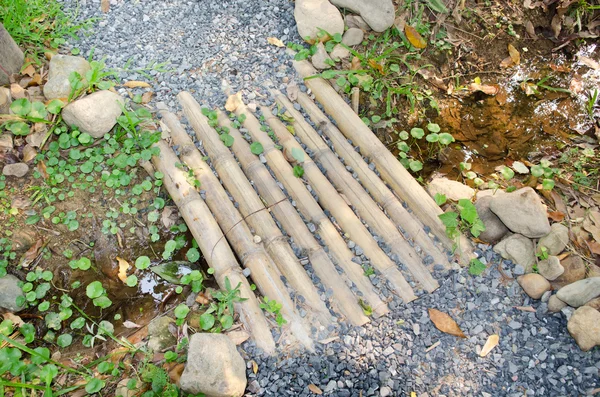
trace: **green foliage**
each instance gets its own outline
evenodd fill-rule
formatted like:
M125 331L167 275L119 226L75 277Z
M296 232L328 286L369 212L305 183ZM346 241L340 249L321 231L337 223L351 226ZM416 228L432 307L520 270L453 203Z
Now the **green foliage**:
M474 258L470 261L469 270L469 274L471 275L478 276L482 274L486 269L486 265L476 258Z
M457 202L456 209L458 212L454 211L450 211L440 214L439 217L446 228L446 233L449 238L455 241L455 248L457 248L460 240L461 233L468 231L475 237L479 236L481 232L485 231L485 227L478 215L475 207L471 201L467 199L462 199Z
M246 299L240 297L240 289L241 283L234 288L232 288L229 278L225 277L225 291L216 291L211 294L216 301L210 303L210 304L206 311L200 316L200 326L204 331L217 332L231 328L234 321L234 303L245 301Z
M397 132L399 138L396 144L399 151L399 160L405 168L409 169L416 174L423 169L423 162L425 158L421 157L417 160L416 156L421 156L426 155L426 158L435 158L438 152L445 148L451 143L455 141L452 135L448 133L440 133L441 129L437 123L429 123L427 126L427 133L423 128L415 127L411 129L410 134L406 131ZM425 144L425 148L421 147Z
M265 296L262 303L260 303L260 308L274 315L276 321L279 327L281 327L288 322L285 320L280 312L282 308L282 304L279 303L274 300L270 300L269 298Z

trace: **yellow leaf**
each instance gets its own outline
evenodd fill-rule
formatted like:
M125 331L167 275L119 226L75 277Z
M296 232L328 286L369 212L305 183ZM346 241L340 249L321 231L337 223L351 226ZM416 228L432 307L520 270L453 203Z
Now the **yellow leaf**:
M410 397L417 397L416 391L415 393L414 391L410 393Z
M490 335L487 340L480 353L480 357L485 357L494 347L498 345L499 341L499 336L495 334L494 335Z
M124 82L124 86L128 88L150 88L151 86L149 83L141 81L129 81L125 83Z
M448 334L463 338L467 338L466 337L455 321L447 314L435 309L428 309L430 318L438 330Z
M323 393L320 388L313 384L309 384L308 387L308 388L312 393L320 395Z
M418 33L416 29L408 25L405 25L404 30L406 36L409 42L416 48L417 48L421 49L426 48L427 44L426 40Z
M117 260L119 265L118 278L124 283L126 282L127 276L127 270L129 269L130 265L127 261L119 257L116 257Z
M285 47L285 45L280 39L273 37L268 37L267 40L269 44L274 45L281 48L281 47Z
M259 369L258 364L253 360L251 361L252 365L253 373L256 374L257 374L257 373Z
M368 63L374 69L378 70L380 74L385 74L383 66L375 61L374 59L370 59Z
M519 65L520 63L520 54L518 50L511 44L508 44L508 48L509 54L511 59L515 65Z

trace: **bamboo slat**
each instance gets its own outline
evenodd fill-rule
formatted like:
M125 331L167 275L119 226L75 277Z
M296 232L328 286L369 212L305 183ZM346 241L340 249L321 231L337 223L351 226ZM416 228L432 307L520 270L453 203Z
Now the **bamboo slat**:
M225 289L225 279L228 278L232 286L240 285L240 297L246 300L234 304L235 309L240 315L242 321L249 330L258 347L268 354L273 354L276 350L269 326L261 310L258 302L229 245L216 221L207 206L196 191L190 186L184 173L174 166L179 161L172 150L163 140L155 144L160 150L160 154L153 157L152 161L157 170L164 174L163 182L165 187L179 209L209 266L214 270L215 279L221 288Z
M388 244L390 248L408 268L415 278L427 291L431 292L439 287L438 283L431 275L428 269L424 266L415 250L405 239L392 222L363 188L359 182L349 173L337 156L297 110L295 110L291 102L281 93L273 91L272 93L293 119L292 124L296 134L313 153L313 159L321 164L325 169L330 180L344 195L352 204L358 213L384 241ZM295 140L291 139L291 144L301 150L300 146ZM288 140L293 137L288 133Z
M356 172L361 183L382 207L394 222L397 225L401 226L404 230L425 252L433 257L434 262L449 267L447 256L436 246L423 229L422 223L406 210L398 199L368 165L361 156L346 139L340 131L305 93L299 92L297 100L318 128L330 139L338 155Z
M362 154L369 157L375 164L381 176L390 186L397 195L406 202L424 224L428 226L432 231L448 249L453 249L454 242L446 236L445 229L438 216L442 211L432 198L425 191L422 187L379 140L328 83L321 78L317 77L305 80L305 84L314 94L329 115L331 115L344 135L359 146ZM466 264L474 257L471 244L465 236L461 236L460 242L458 247L461 263ZM294 66L301 77L306 78L317 74L316 70L306 61L293 61Z
M209 144L216 149L211 157L213 165L224 184L239 205L238 209L246 222L261 239L263 245L281 272L293 288L306 299L306 310L314 316L318 322L325 326L331 325L331 316L307 274L279 229L255 192L229 151L215 134L216 141L207 142L213 137L209 134L203 141L205 145ZM202 160L202 156L175 115L169 112L161 112L162 121L169 127L171 136L175 144L181 146L182 159L194 172L199 177L209 179L211 184L215 186L218 182L207 164ZM213 129L206 123L205 128ZM223 190L219 184L216 189ZM220 192L221 198L225 192Z
M302 163L304 174L316 192L322 206L330 211L347 235L364 250L365 255L370 259L372 265L387 278L396 293L406 302L416 299L413 290L395 264L380 247L368 230L339 193L319 169L316 163L305 153L280 120L271 113L270 109L262 108L263 117L275 133L279 139L279 143L284 146L286 152L292 154L294 149L302 151L304 159ZM265 133L255 136L261 143L270 137Z

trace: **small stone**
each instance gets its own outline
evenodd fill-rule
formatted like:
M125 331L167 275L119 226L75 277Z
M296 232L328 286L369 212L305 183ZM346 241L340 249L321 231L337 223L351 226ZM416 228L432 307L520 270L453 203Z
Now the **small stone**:
M3 168L3 175L6 176L14 176L19 178L24 176L28 173L29 169L29 166L25 163L16 163L12 164L6 164Z
M559 258L555 256L549 256L546 260L540 261L538 265L538 270L540 274L550 281L554 280L564 273L564 267L562 266Z
M392 391L389 386L384 386L380 388L380 396L383 397L387 397L392 395Z
M17 302L18 298L20 297L24 298L24 294L19 284L19 279L12 275L8 274L1 278L0 279L0 308L3 308L11 312L17 312L23 309L25 307L22 305L18 305Z
M364 20L363 18L357 15L346 15L345 20L346 25L350 28L358 28L366 32L371 30L369 26Z
M254 235L253 238L254 243L257 244L261 243L262 240L260 236L256 235Z
M321 70L327 69L331 69L331 59L322 43L317 43L317 49L311 60L314 67Z
M530 187L526 187L516 191L496 196L490 201L490 208L511 231L518 233L530 238L539 238L548 235L551 231L546 209L536 192Z
M534 299L540 299L545 292L550 290L551 286L549 282L542 276L534 273L530 273L522 276L519 276L517 280L527 295Z
M588 306L584 306L577 309L573 314L569 320L567 326L568 331L575 340L582 351L588 351L600 344L600 312Z
M69 80L71 73L76 72L83 77L91 68L89 62L85 59L81 57L62 55L57 54L52 57L49 66L48 80L43 89L44 95L47 99L68 98L71 92L71 86Z
M493 244L502 239L505 235L509 233L509 229L502 222L490 209L491 196L486 196L478 199L475 204L478 215L485 227L485 231L480 234L479 238L483 241Z
M474 189L459 182L448 179L448 178L439 177L431 180L426 188L430 196L434 198L436 194L444 194L448 200L457 201L461 199L471 199L475 194Z
M548 303L549 300L552 295L552 292L550 291L546 291L543 295L541 299L541 302L546 303Z
M600 297L591 300L584 305L584 306L588 306L600 311Z
M180 386L183 391L192 394L203 393L211 397L239 397L243 396L247 383L244 360L238 352L234 344L226 335L209 333L195 333L190 339L187 362L183 373L180 379Z
M350 47L356 45L361 44L364 38L364 33L362 29L358 28L349 28L344 34L343 36L342 43Z
M530 239L520 234L514 234L505 238L494 246L493 250L501 255L504 259L508 259L521 266L525 269L525 273L530 273L533 269L533 265L535 264L534 245Z
M95 138L101 138L113 128L122 112L123 98L119 95L109 91L98 91L83 98L75 101L66 106L61 113L65 123L71 126L75 126L82 132L87 133Z
M561 265L563 266L564 270L563 274L554 280L552 283L555 288L559 288L573 283L574 282L584 279L586 275L586 265L583 260L579 256L575 255L571 255L566 258L561 260Z
M569 231L567 227L563 225L558 223L554 223L551 227L551 232L547 235L541 238L538 242L537 248L537 252L541 252L541 248L544 247L546 248L549 255L553 255L555 256L561 253L566 247L569 241Z
M10 106L12 102L12 98L11 94L10 89L9 89L5 87L0 87L0 114L8 114L9 112ZM2 135L6 135L8 134L4 134Z
M556 294L558 298L570 306L577 308L583 306L588 302L600 296L600 276L577 281L560 289Z
M251 274L251 270L248 268L244 268L242 272L242 273L244 276L245 277L250 277Z
M148 328L149 341L148 342L148 348L155 352L159 352L168 347L175 345L177 341L176 337L171 333L170 326L171 324L175 324L175 320L167 316L163 316L154 319L149 323Z
M330 54L329 54L331 58L335 61L338 61L349 58L350 54L350 51L346 48L339 44L334 47L334 48Z

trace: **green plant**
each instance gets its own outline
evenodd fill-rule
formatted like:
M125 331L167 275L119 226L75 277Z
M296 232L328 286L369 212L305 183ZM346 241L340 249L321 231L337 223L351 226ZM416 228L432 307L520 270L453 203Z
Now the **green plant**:
M548 250L545 246L541 246L537 252L536 251L536 256L537 256L539 260L547 260L549 256L549 254Z
M240 293L240 289L241 283L234 288L232 288L229 278L225 277L225 291L216 291L211 294L216 301L217 302L211 302L208 308L200 317L200 326L204 331L219 332L224 329L229 329L233 325L234 317L234 303L245 301L247 298L241 298Z
M593 122L595 118L594 114L598 101L599 92L597 88L592 91L594 92L590 91L586 94L588 98L586 104L586 110L589 117Z
M93 92L97 90L108 90L116 84L112 81L106 80L109 78L115 79L118 75L113 71L107 70L104 61L90 61L90 68L83 77L77 72L72 72L69 77L69 82L71 87L71 91L69 95L69 101L78 97L85 92Z
M274 315L277 323L279 327L281 327L288 322L286 321L280 311L282 309L282 305L274 300L270 300L269 298L265 296L262 303L260 303L260 308Z
M406 131L397 132L399 138L396 144L399 151L399 161L408 169L416 173L423 169L423 159L418 159L414 157L418 155L426 154L427 158L434 158L438 152L455 141L454 137L450 134L446 132L442 132L438 124L434 123L429 123L426 127L428 132L426 133L424 129L417 127L411 129L410 134ZM419 144L426 145L426 149L422 150Z
M456 205L456 211L450 211L440 214L439 217L446 228L446 233L449 238L455 241L455 249L459 247L460 237L463 232L469 231L474 237L478 237L481 232L485 231L485 226L479 217L476 208L470 200L466 199L460 199Z
M482 274L486 269L487 268L485 264L478 259L477 258L473 258L470 262L469 269L469 274L471 275L478 276Z
M369 266L363 265L364 276L368 277L372 275L375 275L375 271L373 267L371 266Z

